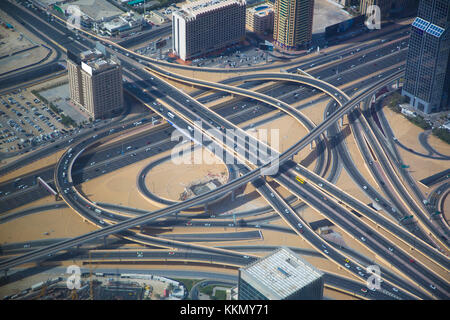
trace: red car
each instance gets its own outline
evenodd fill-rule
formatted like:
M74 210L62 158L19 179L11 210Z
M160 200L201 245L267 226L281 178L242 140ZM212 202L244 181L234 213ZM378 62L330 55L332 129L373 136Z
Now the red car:
M365 293L367 293L367 289L365 288L361 288L361 291Z
M170 251L172 252L167 253L170 255L174 255L174 252Z

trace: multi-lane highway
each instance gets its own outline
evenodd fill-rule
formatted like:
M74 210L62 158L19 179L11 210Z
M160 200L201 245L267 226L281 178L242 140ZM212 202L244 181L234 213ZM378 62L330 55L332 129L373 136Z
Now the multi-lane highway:
M265 80L282 80L306 84L326 92L342 106L329 114L328 118L315 127L308 127L310 132L278 157L282 169L278 175L273 178L283 185L287 185L289 190L361 242L371 250L385 259L401 273L421 285L422 291L397 278L387 280L383 285L383 290L387 290L389 285L394 283L420 299L430 295L444 299L448 298L449 290L447 281L436 275L421 263L407 264L412 259L406 252L399 250L381 235L368 233L367 228L355 215L336 202L333 198L341 200L346 196L346 204L353 203L354 210L368 210L364 206L336 188L333 190L327 181L307 170L302 173L312 175L311 179L316 185L295 182L297 175L302 169L283 169L295 154L314 141L318 141L319 137L347 113L377 90L397 79L403 73L399 69L365 89L350 99L342 92L326 82L312 78L289 74L266 73L244 79L256 81ZM180 203L174 204L164 209L111 225L91 212L98 207L80 194L74 187L72 176L75 160L90 146L94 145L100 141L108 139L112 132L106 130L98 132L93 136L76 143L61 157L56 167L54 179L58 190L68 205L83 217L103 229L10 259L1 263L0 268L5 269L30 261L36 260L102 236L117 234L145 243L143 237L124 230L144 224L157 218L173 214L202 203L211 201L249 182L253 183L274 209L299 235L325 256L363 280L367 277L356 262L345 262L345 255L336 249L327 245L265 181L261 179L271 164L263 161L250 162L232 148L226 151L239 155L241 163L237 165L243 175L212 191ZM210 111L195 100L181 92L158 77L150 79L155 88L142 100L163 117L172 122L174 127L187 130L189 125L193 125L193 121L200 120L205 124L205 128L218 128L218 133L225 128L236 128L234 124ZM159 68L170 64L132 54L127 58L121 54L130 52L122 48L115 46L114 50L119 54L124 67L143 79L150 81L135 60L141 59L147 61L147 67L160 75L189 83L245 96L282 110L296 118L304 125L309 122L299 112L284 102L268 96L237 87L231 87L224 84L211 84L205 81L193 80ZM390 64L402 61L402 48L398 47L398 53L391 50ZM243 256L231 251L209 248L202 248L211 252L238 257ZM234 146L245 150L249 145L242 140L247 135L244 133ZM448 260L438 253L435 257L435 261L440 259L443 265L448 266ZM407 237L414 236L404 232L400 237L408 243ZM435 250L424 242L423 251ZM169 110L176 114L176 120L168 115ZM387 229L392 230L388 222L382 221ZM150 104L155 98L163 104ZM330 187L327 194L323 192L324 185ZM359 54L359 62L366 58ZM242 81L245 77L239 77L234 81ZM405 193L400 196L407 199L409 195ZM434 228L424 223L427 229ZM412 200L407 204L414 207ZM376 212L368 211L376 217ZM389 172L389 167L382 167ZM210 146L219 142L215 140ZM403 291L397 294L402 297ZM419 212L421 208L413 208ZM377 143L374 139L371 144Z

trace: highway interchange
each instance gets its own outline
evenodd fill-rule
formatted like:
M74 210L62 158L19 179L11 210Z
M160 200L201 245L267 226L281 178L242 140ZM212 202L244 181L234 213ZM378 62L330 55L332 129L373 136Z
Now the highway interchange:
M377 90L396 81L403 73L401 65L405 58L405 39L386 47L386 53L375 50L351 59L357 51L348 49L339 55L317 58L315 65L337 60L346 55L350 58L335 66L319 68L311 77L289 73L307 65L296 66L286 72L268 72L235 77L225 83L212 83L186 77L163 69L169 64L137 56L119 47L114 48L122 63L125 75L134 81L134 90L138 98L161 117L172 122L173 126L188 132L188 126L195 126L194 121L201 120L205 128L221 127L230 129L254 116L252 105L257 105L261 114L277 108L292 116L308 129L309 133L279 156L280 170L277 175L265 178L263 170L270 165L260 162L240 161L234 165L243 174L216 190L157 211L132 216L128 212L120 215L95 204L80 193L75 187L82 182L172 148L175 143L167 140L174 128L166 126L148 136L113 145L103 150L85 155L83 151L137 126L131 122L97 128L94 135L90 132L72 141L70 149L63 154L55 167L50 167L40 174L53 183L66 203L81 216L102 229L79 237L62 241L0 263L3 270L31 261L41 260L60 251L79 246L84 243L112 234L143 244L155 244L156 239L130 230L137 226L147 225L158 218L172 215L228 194L238 187L251 182L274 210L297 234L308 242L324 256L365 281L364 265L346 259L346 254L324 241L268 183L266 179L273 179L285 187L296 197L322 214L327 219L347 232L370 250L387 260L396 271L420 286L421 291L403 279L393 274L384 280L381 291L393 293L399 299L428 298L448 299L449 293L448 275L443 278L418 261L412 264L409 254L366 226L348 207L367 217L447 270L449 258L440 251L448 251L448 226L429 220L420 200L416 202L399 180L384 151L384 142L369 130L370 126L355 106L364 104ZM391 192L380 184L388 199L377 193L364 179L354 166L351 157L343 144L331 138L339 133L338 120L349 113L349 119L360 148L366 146L359 135L364 131L372 150L375 150L380 164L379 170L371 170L374 175L380 177L379 172L384 170L397 191ZM329 162L324 156L326 149L332 156L333 174L327 176L333 183L341 163L370 198L396 210L388 213L400 220L412 212L420 223L406 226L394 224L366 205L341 190L321 176ZM224 94L214 93L196 100L163 80L168 77L198 86L250 98L245 113L233 118L235 103L213 110L206 108L203 103L213 101ZM289 106L291 102L315 95L311 90L299 87L299 82L327 93L335 100L330 102L323 122L315 126L298 110ZM230 248L224 249L188 244L175 240L160 240L158 244L172 248L189 248L215 255L221 263L239 261L244 255ZM314 173L289 159L314 141L322 148ZM351 88L351 98L335 87L371 74L377 63L379 71L394 65L391 70ZM264 80L282 81L283 89L274 89L280 98L271 96L270 88L266 94L248 89ZM242 138L236 141L238 148L247 149L246 133L242 131ZM12 181L0 186L4 192L15 192ZM355 72L339 73L335 68L346 69L356 64ZM87 45L89 41L80 31L80 43ZM101 208L103 219L93 212L93 208ZM295 179L299 175L305 178L306 183L300 184ZM243 80L248 81L238 87L228 85ZM412 182L415 197L423 200L423 195L416 191ZM32 183L35 174L21 178ZM169 111L176 115L176 119L166 116ZM123 152L131 144L135 157L131 151ZM209 145L221 145L217 139ZM142 89L155 88L143 94ZM368 152L361 151L362 155L368 156ZM198 94L207 92L201 89ZM230 154L236 151L227 149ZM411 227L408 232L404 227Z

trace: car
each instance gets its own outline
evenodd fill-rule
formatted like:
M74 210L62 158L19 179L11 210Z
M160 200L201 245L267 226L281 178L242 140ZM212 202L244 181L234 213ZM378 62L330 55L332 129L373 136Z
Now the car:
M90 165L93 166L95 164L95 160L94 162L91 162Z
M409 259L410 264L411 263L415 263L415 260L413 259Z
M378 290L374 287L369 289L372 291L374 291Z
M356 269L359 271L363 270L358 266L356 266Z
M101 223L99 224L104 224L104 221L102 220L98 221Z
M205 226L209 226L208 227L212 225L209 223L205 223Z
M187 221L186 226L191 226L192 224L192 222L188 222Z
M358 272L359 275L363 277L366 275L364 273L360 271L361 272Z
M300 223L299 224L298 222L298 226L301 230L302 226Z
M365 288L361 288L361 291L365 293L367 293L367 289Z
M26 244L25 243L24 248L30 248L30 244Z
M391 289L395 292L398 292L398 289L394 287Z
M367 186L365 184L363 187L364 190L367 190Z
M269 196L274 197L274 194L272 193L269 194L271 195Z
M364 243L366 240L366 238L365 237L361 237L361 239Z
M285 212L288 213L289 213L289 211L286 207Z
M393 252L393 248L390 247L388 248L390 252Z
M245 255L244 254L243 258L248 259L249 259L249 256Z
M350 268L350 265L347 263L345 263L345 267L348 268Z
M167 253L170 255L174 255L174 253L175 252L171 251Z
M139 252L138 250L137 255L137 257L143 257L143 252Z
M430 288L434 290L437 288L433 285L431 284L430 284Z
M329 254L328 250L323 250L325 254Z

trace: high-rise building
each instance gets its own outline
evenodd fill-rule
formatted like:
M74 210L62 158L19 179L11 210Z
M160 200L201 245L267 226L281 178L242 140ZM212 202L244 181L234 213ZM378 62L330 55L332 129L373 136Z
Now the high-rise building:
M388 17L392 6L392 2L396 0L360 0L360 13L363 15L367 15L367 10L370 6L375 5L379 7L380 9L381 19L384 19Z
M183 5L181 10L173 12L172 17L172 43L173 53L184 60L220 49L231 44L237 43L245 38L245 18L246 4L245 0L199 0Z
M268 3L264 3L264 4L253 7L247 9L246 14L246 29L257 34L264 34L265 32L272 33L274 26L274 13L273 6Z
M312 39L313 9L314 11L314 0L275 0L274 35L273 33L274 43L276 46L290 50L309 45Z
M402 94L410 98L410 104L415 108L425 113L439 112L450 108L450 34L449 30L450 26L450 2L447 0L422 0L419 5L418 11L418 15L412 24L405 74L405 79Z
M119 62L105 57L99 50L95 49L82 52L79 56L74 54L69 51L67 55L67 61L69 80L70 97L72 102L79 107L94 119L103 118L117 114L123 107L122 69Z
M306 261L302 259L291 250L283 247L275 251L269 255L254 262L243 268L239 268L238 289L238 300L318 300L323 298L323 290L324 284L323 273Z

